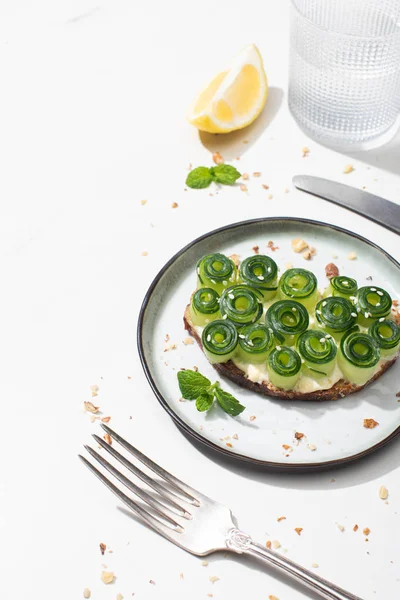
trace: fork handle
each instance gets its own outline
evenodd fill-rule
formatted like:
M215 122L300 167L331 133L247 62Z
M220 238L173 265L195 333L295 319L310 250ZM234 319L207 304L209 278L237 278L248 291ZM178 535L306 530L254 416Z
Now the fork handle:
M262 560L300 582L326 600L362 600L361 598L346 591L332 583L297 564L282 555L272 551L265 547L255 542L245 533L237 529L232 529L227 543L228 547L232 550L238 553L244 553L252 555Z

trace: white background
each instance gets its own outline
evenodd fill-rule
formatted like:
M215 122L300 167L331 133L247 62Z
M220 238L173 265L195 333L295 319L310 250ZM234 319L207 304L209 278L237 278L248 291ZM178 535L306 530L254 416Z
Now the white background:
M306 172L350 183L398 202L400 194L400 138L378 151L349 157L324 148L306 138L295 125L287 110L288 3L274 1L132 2L125 1L21 2L3 0L0 6L0 154L0 257L1 273L0 370L0 599L70 600L82 597L83 587L90 587L94 600L113 600L120 591L126 598L201 599L213 592L214 598L266 600L271 593L281 600L297 600L312 597L250 560L221 555L210 557L209 565L175 547L118 510L118 501L78 461L77 454L98 428L83 411L83 401L91 399L90 385L99 384L98 404L117 430L179 477L232 508L242 528L261 542L277 538L289 557L308 567L318 562L318 573L366 599L394 600L400 596L399 456L400 439L367 460L336 471L297 476L257 471L222 460L184 437L159 405L148 386L138 360L135 337L138 310L149 283L167 259L183 245L212 228L243 219L272 215L308 216L345 226L375 241L399 260L398 236L340 208L293 190L291 176ZM255 42L263 55L271 89L266 111L252 128L226 140L201 136L185 120L185 110L201 86L247 43ZM188 165L212 164L210 150L218 150L244 172L262 171L262 179L249 181L249 194L226 188L213 197L206 191L183 191ZM108 587L99 580L103 562L118 578ZM388 505L377 497L381 484L390 490ZM114 553L101 556L98 543L104 542ZM260 183L269 184L273 199L269 201ZM356 171L345 176L342 169L350 162ZM309 157L302 158L301 147L310 147ZM369 543L360 530L370 527ZM304 527L300 538L293 528ZM212 585L210 575L221 579Z

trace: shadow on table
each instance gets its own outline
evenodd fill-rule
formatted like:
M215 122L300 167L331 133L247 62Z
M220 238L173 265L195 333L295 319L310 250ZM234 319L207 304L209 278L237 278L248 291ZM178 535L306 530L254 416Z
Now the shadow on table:
M225 469L258 482L290 489L309 490L325 490L352 487L379 478L397 468L400 464L400 435L383 447L369 455L347 464L340 466L327 468L319 470L307 470L290 472L283 469L263 467L240 461L218 453L195 440L186 433L182 432L192 445L210 460L216 462Z
M199 131L200 142L212 153L216 152L220 152L225 161L230 161L241 156L255 143L265 130L275 118L282 104L284 94L282 88L270 87L268 98L266 105L260 115L255 122L243 129L222 135Z
M389 171L400 176L400 129L396 136L387 144L379 148L368 151L356 152L351 151L343 152L346 156L350 156L356 160L384 170Z

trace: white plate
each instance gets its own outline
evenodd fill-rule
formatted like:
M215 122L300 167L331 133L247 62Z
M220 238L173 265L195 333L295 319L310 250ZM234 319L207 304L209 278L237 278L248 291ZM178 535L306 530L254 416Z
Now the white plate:
M384 251L369 241L341 228L314 221L286 218L269 218L234 224L209 233L191 243L171 259L155 278L143 302L138 328L138 346L143 367L151 386L161 404L181 427L192 436L215 450L239 459L267 466L283 468L313 468L343 463L361 457L381 447L400 433L400 406L396 394L400 389L400 369L397 363L377 381L357 393L340 400L321 403L272 399L241 388L227 380L221 380L223 387L234 395L247 408L239 417L231 418L215 405L208 413L198 413L193 401L181 401L177 378L178 369L198 367L199 371L213 381L220 378L197 345L186 345L182 342L187 336L183 327L183 313L196 284L195 266L199 258L210 252L236 253L243 257L253 254L252 248L257 245L262 253L271 254L282 271L288 262L298 267L309 268L317 275L320 289L327 285L324 267L329 261L337 264L340 272L356 279L360 286L368 284L368 277L372 277L372 283L387 289L393 298L400 298L400 265ZM311 262L306 262L302 256L294 253L291 247L291 239L301 237L318 250ZM363 423L364 418L373 418L380 424L373 429L365 429ZM274 252L266 247L270 239L280 248ZM299 443L294 437L296 431L306 435ZM350 252L355 252L358 258L352 261L347 258ZM172 344L176 344L176 349L164 350ZM283 445L292 446L292 451L284 450ZM168 333L169 343L164 342Z

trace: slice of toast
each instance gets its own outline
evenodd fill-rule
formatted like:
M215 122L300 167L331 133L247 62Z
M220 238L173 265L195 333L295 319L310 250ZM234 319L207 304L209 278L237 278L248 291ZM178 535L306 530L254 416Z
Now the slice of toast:
M336 400L358 391L362 389L370 383L378 378L396 362L397 356L396 357L383 363L379 371L364 385L358 386L342 379L335 383L331 388L323 390L319 390L308 393L304 393L277 388L267 381L264 381L260 383L249 380L244 372L231 361L212 365L217 370L219 374L231 380L235 383L250 390L269 396L276 397L287 400L317 401ZM203 350L201 338L197 332L195 327L191 321L190 315L189 304L184 312L184 324L185 328L196 341Z

